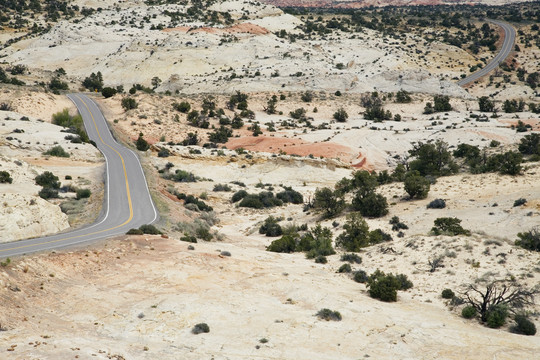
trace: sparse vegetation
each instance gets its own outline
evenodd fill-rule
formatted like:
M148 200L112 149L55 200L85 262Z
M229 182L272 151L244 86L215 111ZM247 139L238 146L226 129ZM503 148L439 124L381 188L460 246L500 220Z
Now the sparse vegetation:
M322 308L324 309L319 310L316 315L319 319L328 321L332 320L333 321L340 321L342 320L342 316L338 311L334 311L326 308Z

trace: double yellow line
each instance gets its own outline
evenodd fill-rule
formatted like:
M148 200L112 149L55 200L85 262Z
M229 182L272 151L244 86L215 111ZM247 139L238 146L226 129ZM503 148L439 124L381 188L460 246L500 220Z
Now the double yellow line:
M122 164L124 173L126 189L130 214L128 219L123 223L119 225L106 229L98 231L80 235L53 240L37 243L25 245L17 246L10 248L0 250L0 253L20 249L32 247L42 245L55 243L67 240L69 240L97 234L113 230L123 226L127 224L132 221L133 215L133 209L131 197L130 193L130 189L124 159L120 153L110 145L106 143L102 138L93 115L85 101L77 95L75 96L83 103L90 115L99 138L103 144L104 144L116 153L120 157ZM109 177L109 174L106 175ZM110 178L107 180L110 181Z

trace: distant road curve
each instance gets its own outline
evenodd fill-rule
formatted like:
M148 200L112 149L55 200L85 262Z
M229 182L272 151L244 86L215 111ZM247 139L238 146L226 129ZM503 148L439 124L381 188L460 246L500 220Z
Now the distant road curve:
M138 156L131 150L121 145L113 138L103 114L93 100L82 94L69 94L69 99L74 102L83 118L85 126L89 136L96 144L105 157L107 170L105 194L101 213L95 223L73 231L49 236L0 244L0 258L4 258L24 254L60 248L64 248L126 233L129 229L152 223L158 218L158 213L151 198L145 177Z
M516 36L516 32L514 28L509 24L503 21L497 20L487 20L492 23L497 25L503 28L505 33L502 47L498 54L484 67L480 70L474 73L469 76L458 81L457 85L464 86L475 81L484 76L499 66L499 64L505 60L508 56L512 50L514 46Z

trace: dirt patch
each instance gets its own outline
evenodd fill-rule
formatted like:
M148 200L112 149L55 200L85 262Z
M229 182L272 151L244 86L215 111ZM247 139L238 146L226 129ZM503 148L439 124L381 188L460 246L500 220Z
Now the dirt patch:
M311 155L315 157L338 158L343 161L351 162L354 157L354 151L349 147L333 143L312 143L300 140L296 140L261 136L255 137L251 136L231 139L224 145L228 148L233 149L242 148L253 151L277 153L285 153L291 155L307 156Z

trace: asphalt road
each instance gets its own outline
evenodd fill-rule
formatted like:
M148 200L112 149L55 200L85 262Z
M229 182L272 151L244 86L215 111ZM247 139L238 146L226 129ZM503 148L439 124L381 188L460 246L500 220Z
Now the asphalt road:
M144 173L136 153L116 142L108 128L106 120L95 102L83 94L72 94L67 96L74 102L83 118L90 139L94 140L98 148L103 154L106 160L107 173L103 206L101 213L95 223L73 231L49 236L0 244L0 258L4 258L52 249L69 247L77 244L86 243L126 233L131 228L136 228L143 224L150 224L158 218L158 213L151 198Z
M499 66L508 56L512 50L513 50L516 36L516 32L514 28L509 24L505 22L497 20L489 20L490 22L499 26L503 28L505 35L502 47L498 54L483 68L467 77L458 81L458 85L463 86L475 81L484 76Z

